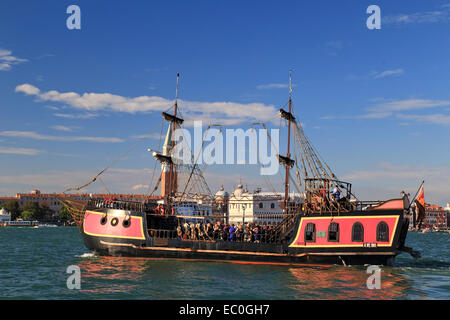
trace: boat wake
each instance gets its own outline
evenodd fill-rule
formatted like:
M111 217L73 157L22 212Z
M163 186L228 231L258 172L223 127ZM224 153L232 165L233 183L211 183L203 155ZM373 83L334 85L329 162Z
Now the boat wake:
M87 258L87 259L96 257L96 255L95 254L90 252L91 253L84 253L81 255L76 255L77 258Z

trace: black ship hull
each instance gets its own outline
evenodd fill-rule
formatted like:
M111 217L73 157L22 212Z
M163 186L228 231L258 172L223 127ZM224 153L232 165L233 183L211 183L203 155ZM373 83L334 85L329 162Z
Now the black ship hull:
M301 265L305 264L312 265L361 265L368 264L387 265L392 263L396 255L404 251L404 245L408 227L408 219L403 217L403 210L382 210L375 212L350 212L338 216L323 214L298 216L292 226L290 235L282 239L262 238L255 242L232 241L220 239L198 240L184 239L178 235L175 227L179 219L173 216L163 217L156 217L145 212L110 209L85 211L85 217L80 228L86 247L97 255L104 256L173 259L205 260L234 262ZM332 221L338 221L340 226L338 239L330 239L324 227ZM357 223L364 225L364 239L353 239L353 227ZM388 227L386 239L377 238L380 224L384 224ZM313 238L309 242L306 236L308 224L315 224ZM155 229L157 222L165 221L165 229Z

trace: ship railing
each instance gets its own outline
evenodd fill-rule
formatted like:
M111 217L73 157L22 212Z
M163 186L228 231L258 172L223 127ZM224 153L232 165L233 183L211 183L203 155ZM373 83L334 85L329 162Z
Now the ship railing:
M326 214L339 215L343 213L354 212L359 212L363 213L373 207L380 205L384 201L351 201L339 202L333 201L326 205L319 206L309 205L304 205L300 211L303 213L320 214Z
M153 210L156 204L150 203L145 203L134 201L115 200L95 199L90 199L87 205L87 209L100 209L107 208L123 210L132 211L138 211L143 212Z
M149 229L149 234L153 237L157 238L178 239L183 241L214 242L226 242L249 243L273 243L277 241L273 236L275 229L265 230L261 227L258 232L243 232L245 231L229 233L222 230L217 230L210 232L205 231L192 233L192 230L186 233L185 230L181 230L179 235L178 231L172 230L159 230L158 234L156 229Z
M150 237L166 239L175 239L178 237L177 232L176 230L160 229L148 229L148 234L149 232Z

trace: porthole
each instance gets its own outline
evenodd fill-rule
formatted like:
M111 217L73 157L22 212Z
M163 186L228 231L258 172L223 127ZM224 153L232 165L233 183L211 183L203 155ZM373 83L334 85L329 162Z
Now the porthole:
M118 222L118 218L114 217L116 218L114 218L111 220L111 224L112 226L116 226L117 225L119 221Z
M100 221L101 225L105 225L107 222L107 216L105 215L103 216L102 217Z
M128 219L124 219L123 224L122 222L123 227L127 228L128 227L131 225L131 220L129 217Z

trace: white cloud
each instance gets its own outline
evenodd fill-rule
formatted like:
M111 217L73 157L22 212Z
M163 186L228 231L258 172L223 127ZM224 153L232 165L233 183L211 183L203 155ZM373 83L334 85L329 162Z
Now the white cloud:
M15 88L15 92L21 92L27 95L39 95L40 91L38 88L32 85L28 84L23 84L21 85L20 85Z
M57 117L68 119L89 119L97 117L99 115L92 113L75 114L59 113L54 113L53 115Z
M12 51L3 49L0 49L0 71L8 71L12 69L12 66L23 62L27 62L29 60L25 59L19 58L12 56Z
M27 155L32 156L37 155L43 153L43 152L44 151L30 148L16 148L0 147L0 154L4 154L23 155Z
M29 131L0 131L0 136L3 136L17 138L21 138L38 140L61 141L85 141L89 142L110 143L120 143L125 140L119 138L101 137L76 136L58 136L44 135L37 133Z
M450 115L440 114L422 115L402 114L403 111L418 110L424 110L441 107L450 106L450 100L413 99L407 99L403 100L397 100L379 103L366 109L366 113L361 115L349 116L325 116L321 118L325 120L340 119L382 119L395 116L404 120L412 120L440 124L449 124Z
M99 111L109 111L131 113L161 111L167 110L173 106L173 100L169 100L161 97L153 96L143 96L131 98L107 93L86 93L80 94L73 92L69 92L61 93L55 90L43 92L38 88L29 84L23 84L16 87L16 92L21 92L27 95L32 95L36 96L43 101L49 101L62 103L75 109L84 110L90 115L94 112ZM272 121L277 118L277 109L272 105L267 105L260 103L238 103L225 101L219 102L203 102L179 100L179 105L185 116L187 125L191 125L194 119L211 119L222 124L235 124L248 122L261 121L267 122ZM73 117L65 114L58 113L56 116Z
M54 130L67 132L71 132L74 130L70 127L69 127L61 125L55 125L50 128L53 128Z
M256 88L259 90L271 89L288 88L289 86L289 84L279 83L272 83L270 84L258 85Z
M132 139L152 139L157 140L161 139L164 140L164 136L165 132L164 131L162 138L159 133L151 133L135 135L131 136Z
M353 188L369 200L385 199L389 196L393 196L398 197L402 190L410 193L412 198L413 197L421 181L425 180L424 191L425 189L425 198L426 202L434 203L436 202L442 204L449 201L450 194L448 192L450 189L450 163L435 167L429 166L395 165L388 163L379 163L372 169L352 171L341 177L344 181L352 181L355 186L359 186L359 188ZM377 199L369 199L374 197Z
M450 125L450 115L440 114L419 115L407 114L398 114L397 117L406 120L410 120L420 122L424 122L428 123L446 125Z
M373 77L376 78L383 78L389 76L396 75L400 75L404 73L404 70L402 69L397 69L393 70L388 70L378 73Z
M60 193L68 188L83 185L92 179L98 172L89 170L76 170L72 171L68 170L56 170L37 173L26 173L10 175L0 175L0 186L4 191L9 193L24 192L34 189L38 189L42 192L55 193ZM79 192L106 192L103 182L111 192L120 193L131 193L134 186L138 185L145 186L151 176L152 170L146 168L142 169L133 169L111 168L104 173L101 177L102 183L98 180ZM146 193L141 190L140 193Z
M447 4L443 4L440 9L432 11L409 13L406 14L404 13L392 15L387 15L382 18L382 23L385 24L403 25L412 24L430 23L449 22L450 20L450 6Z
M399 100L381 103L369 108L370 111L377 112L383 112L404 111L411 110L426 109L445 106L450 106L450 100L441 100L419 99L406 99L404 100Z
M138 185L134 185L132 188L133 191L144 189L148 190L150 187L149 185L137 184Z

